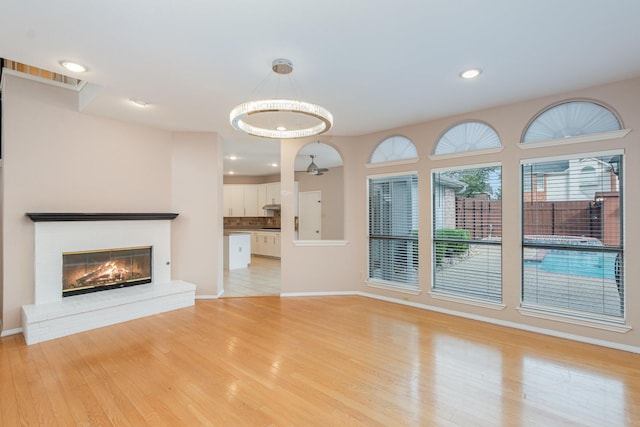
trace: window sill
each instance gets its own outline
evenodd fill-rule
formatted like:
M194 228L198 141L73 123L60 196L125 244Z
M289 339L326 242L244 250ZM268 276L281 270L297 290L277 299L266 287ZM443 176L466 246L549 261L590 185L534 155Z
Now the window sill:
M559 313L550 312L546 310L532 307L519 307L518 310L522 315L532 317L561 322L565 323L610 331L620 333L625 333L631 330L633 328L623 323L614 323L613 321L584 319Z
M384 282L367 280L366 285L373 288L388 290L407 294L416 295L421 295L421 290L417 286L417 284L415 288L409 287L405 287L401 285Z
M389 161L378 163L369 163L365 164L366 169L367 168L375 168L401 165L412 164L417 163L419 159L417 158L414 158L410 159L405 159L399 160Z
M477 150L473 150L458 152L442 154L434 154L427 156L431 160L438 160L449 159L462 158L472 156L476 156L480 155L498 153L502 151L504 146L497 147Z
M451 295L438 292L429 292L429 295L434 299L453 302L470 305L478 307L486 308L499 311L505 309L506 305L500 303L496 303L458 296Z
M632 129L622 129L622 130L575 136L542 141L521 143L517 146L522 149L530 149L553 146L564 145L587 142L600 141L612 139L617 139L625 137Z

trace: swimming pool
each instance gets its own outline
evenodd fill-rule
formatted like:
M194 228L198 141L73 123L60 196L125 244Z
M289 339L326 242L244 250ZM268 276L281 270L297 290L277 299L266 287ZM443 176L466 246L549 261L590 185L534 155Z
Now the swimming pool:
M615 279L615 263L616 253L589 252L562 250L549 250L541 261L525 261L525 266L535 268L544 272L601 278L606 279Z

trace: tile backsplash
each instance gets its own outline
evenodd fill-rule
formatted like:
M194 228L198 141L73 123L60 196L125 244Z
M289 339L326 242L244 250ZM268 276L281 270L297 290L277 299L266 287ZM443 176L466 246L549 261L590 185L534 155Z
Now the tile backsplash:
M252 229L280 227L281 221L281 217L278 215L271 217L224 217L224 229Z

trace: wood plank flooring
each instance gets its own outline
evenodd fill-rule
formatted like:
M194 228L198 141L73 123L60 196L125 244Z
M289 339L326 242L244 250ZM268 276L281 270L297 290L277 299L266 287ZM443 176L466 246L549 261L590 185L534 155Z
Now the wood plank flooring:
M284 298L275 297L231 298L197 301L195 307L165 313L26 347L21 334L0 339L0 426L445 426L640 426L640 355L510 329L357 296L330 297Z

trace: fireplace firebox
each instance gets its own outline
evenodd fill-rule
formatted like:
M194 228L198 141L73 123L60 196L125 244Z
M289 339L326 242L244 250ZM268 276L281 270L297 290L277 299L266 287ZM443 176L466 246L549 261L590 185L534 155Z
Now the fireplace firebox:
M131 286L142 284L151 283L152 277L152 246L131 248L96 250L80 252L69 252L63 253L62 284L62 296L64 297L116 288Z

